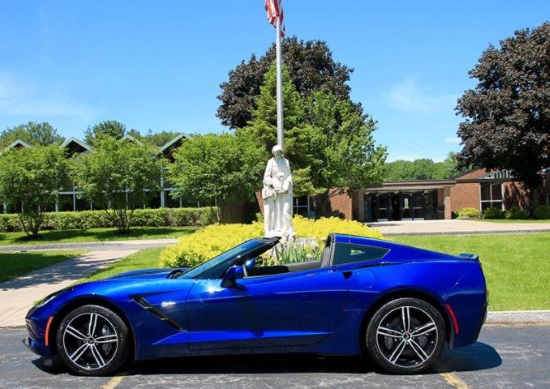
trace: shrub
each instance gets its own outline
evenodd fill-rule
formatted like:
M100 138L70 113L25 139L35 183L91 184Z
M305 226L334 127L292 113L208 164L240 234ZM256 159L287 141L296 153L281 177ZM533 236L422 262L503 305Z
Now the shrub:
M198 231L193 234L181 238L177 244L169 247L162 252L159 259L161 267L194 267L240 243L245 240L264 235L264 225L258 221L247 225L240 224L212 225ZM311 238L311 250L315 254L315 241L317 247L323 247L323 241L331 232L335 232L379 238L383 237L378 230L370 228L363 224L356 221L342 220L335 217L313 220L298 216L294 216L293 223L298 238ZM289 249L295 252L280 252L278 261L285 262L297 261L296 256L305 257L309 252L300 250L304 249L297 244L280 248L279 250Z
M216 222L217 213L215 208L207 207L203 208L171 208L149 209L138 209L133 212L131 226L157 227L167 226L174 227L197 226L205 226ZM46 214L46 219L41 228L43 230L85 230L91 228L109 228L114 227L113 223L108 216L105 211L99 210L93 211L57 212L50 212ZM0 214L0 232L13 232L22 230L19 219L17 214Z
M529 214L528 211L522 209L517 206L513 206L513 207L506 211L505 214L506 219L525 219L529 218Z
M484 210L483 209L482 216L483 218L488 219L502 219L506 216L505 215L503 211L497 208L488 208Z
M0 231L3 232L10 232L21 231L21 228L19 219L17 214L1 214L0 217Z
M537 219L550 219L550 206L546 205L540 205L536 207L534 211L534 217Z
M190 235L187 235L180 239L177 244L169 247L162 251L159 258L161 267L193 267L202 263L206 260L214 257L247 239L261 236L263 233L263 225L257 222L255 222L249 225L237 224L229 224L223 225L217 224L206 227Z
M471 207L465 207L455 212L457 213L457 217L463 219L475 218L479 218L480 216L480 212L478 209Z

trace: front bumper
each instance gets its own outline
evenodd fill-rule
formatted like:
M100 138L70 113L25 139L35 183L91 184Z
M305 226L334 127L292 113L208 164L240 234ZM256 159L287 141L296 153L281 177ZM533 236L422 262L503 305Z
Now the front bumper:
M22 340L23 344L34 353L43 357L48 358L52 358L51 348L45 345L45 332L42 328L42 326L37 325L34 321L27 318L26 323L28 334L28 336Z

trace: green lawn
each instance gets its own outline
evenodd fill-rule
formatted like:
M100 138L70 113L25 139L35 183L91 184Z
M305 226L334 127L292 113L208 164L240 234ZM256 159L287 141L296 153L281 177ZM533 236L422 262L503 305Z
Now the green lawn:
M550 233L478 235L406 236L392 237L391 240L402 243L453 254L466 252L479 254L486 277L490 294L490 309L494 311L503 310L527 310L550 309L550 294L547 289L550 284ZM78 255L65 252L52 253L36 252L32 253L0 254L0 282L43 266L47 266L53 263ZM130 270L158 267L158 258L162 248L144 250L125 258L81 281L102 279L111 275ZM15 274L12 268L18 263L22 270ZM31 263L35 268L25 268L24 262ZM182 236L182 230L176 232L175 236Z
M153 248L142 250L119 261L93 274L88 276L78 282L84 282L93 281L109 277L113 275L128 271L141 269L154 268L159 267L158 260L160 253L165 248Z
M467 220L471 221L482 222L502 224L550 224L550 219L543 219L539 220L535 219L479 219L473 218Z
M116 229L112 228L99 228L84 230L69 230L59 231L55 230L41 231L37 239L31 239L23 232L0 233L0 245L40 244L57 243L97 242L104 241L113 241L143 239L174 238L178 238L185 234L193 233L197 229L193 227L132 227L129 235L120 235Z
M531 234L466 235L452 236L409 236L391 237L393 241L452 254L457 254L465 252L474 253L479 255L486 276L490 297L490 310L527 310L550 309L550 293L547 288L550 283L550 233L535 233Z
M157 228L133 227L129 236L118 235L116 229L92 229L84 231L73 230L69 231L41 231L38 240L29 240L24 233L17 232L9 233L0 233L0 245L11 245L77 243L139 239L178 238L194 232L196 228L183 227L179 228ZM4 282L21 276L41 268L81 255L85 251L34 251L9 253L0 251L0 282ZM159 249L154 257L149 258L154 262L144 267L157 267L158 253L163 249ZM128 264L129 270L139 264L129 260ZM119 269L115 267L112 274L123 271L127 268ZM119 266L124 266L125 261ZM144 250L145 254L150 250ZM141 252L136 254L140 256Z
M29 252L7 253L0 253L0 282L4 282L21 276L29 273L35 270L55 264L78 256L84 253L83 251L49 251L47 252Z

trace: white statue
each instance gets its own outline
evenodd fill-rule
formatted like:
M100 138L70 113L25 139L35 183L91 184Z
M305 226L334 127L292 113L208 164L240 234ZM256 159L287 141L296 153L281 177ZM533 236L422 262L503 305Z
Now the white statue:
M292 213L293 207L292 202L293 198L292 191L293 182L289 162L285 157L282 149L278 144L272 148L273 157L268 161L264 175L262 195L264 202L264 224L266 236L280 236L293 237L295 234L292 223Z

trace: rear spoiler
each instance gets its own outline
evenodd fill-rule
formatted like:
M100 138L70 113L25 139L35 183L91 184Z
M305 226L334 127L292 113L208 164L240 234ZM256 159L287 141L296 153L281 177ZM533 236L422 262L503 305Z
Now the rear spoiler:
M473 261L479 262L479 255L470 253L463 253L459 254L459 257L472 260Z

